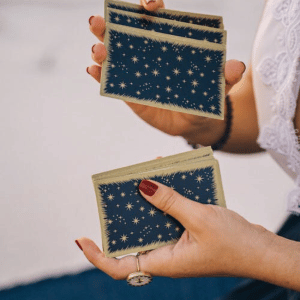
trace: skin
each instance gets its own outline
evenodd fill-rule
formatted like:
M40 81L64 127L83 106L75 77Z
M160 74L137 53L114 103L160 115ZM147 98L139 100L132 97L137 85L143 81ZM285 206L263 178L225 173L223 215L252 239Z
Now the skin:
M257 279L295 290L300 291L300 243L280 237L258 225L252 224L236 213L230 210L212 205L203 205L187 199L168 187L152 180L158 187L156 193L151 197L141 193L145 199L161 210L176 218L186 229L182 236L176 244L162 247L140 256L140 269L154 276L183 277L222 276L233 276ZM256 142L258 134L258 126L252 80L251 64L244 75L245 68L244 64L236 60L226 61L224 73L226 81L225 93L230 95L233 106L233 119L231 135L222 151L233 153L251 153L263 151ZM206 145L210 145L216 142L222 135L225 129L225 122L146 106L127 102L126 104L142 119L154 127L168 134L183 137L191 142ZM98 268L115 279L121 280L126 279L129 274L136 271L136 256L127 256L121 259L107 258L92 240L84 237L76 240L83 251L88 260ZM90 66L87 70L89 74L99 82L101 81L101 65L106 56L106 51L103 43L98 43L93 46L92 53L92 59L98 64ZM99 16L94 16L90 21L90 30L99 40L103 42L105 31L105 20ZM154 11L165 6L161 0L152 1L147 4L145 0L141 0L141 4L148 10ZM296 129L300 128L300 108L299 104L293 121Z

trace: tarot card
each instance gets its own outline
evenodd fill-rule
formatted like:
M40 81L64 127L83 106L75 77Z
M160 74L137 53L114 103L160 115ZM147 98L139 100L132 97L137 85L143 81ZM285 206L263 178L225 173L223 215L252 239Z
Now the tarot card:
M180 163L159 169L150 170L140 173L122 174L122 176L112 177L93 177L94 186L96 194L100 219L104 252L107 257L114 257L130 253L154 249L164 245L175 243L180 237L184 229L182 225L175 219L159 210L152 205L142 197L139 191L138 186L141 180L146 179L151 179L162 183L172 188L184 196L194 201L205 204L211 204L225 206L225 202L219 169L218 162L213 159L201 161L200 157L189 162L184 160Z
M221 44L226 44L226 31L222 29L213 28L192 24L154 17L146 15L139 14L126 11L107 8L107 22L146 30L149 30L162 33L200 40L204 40L210 42Z
M210 146L204 147L198 149L165 157L159 159L155 159L145 162L139 163L137 164L108 171L93 175L92 178L93 181L103 178L118 177L124 174L128 175L129 174L142 172L150 170L164 168L167 166L171 166L176 164L185 162L190 163L195 160L209 160L213 159L213 152Z
M105 0L105 17L107 21L107 8L110 8L122 10L129 12L138 13L161 18L187 23L200 25L210 27L223 29L224 28L223 24L223 20L221 16L210 15L184 12L167 9L160 9L155 12L150 12L146 10L141 6L136 4L130 3L123 1L109 0Z
M150 106L217 119L224 119L225 80L223 71L226 58L226 46L219 44L185 38L108 23L104 42L108 53L107 58L103 63L101 79L101 95Z

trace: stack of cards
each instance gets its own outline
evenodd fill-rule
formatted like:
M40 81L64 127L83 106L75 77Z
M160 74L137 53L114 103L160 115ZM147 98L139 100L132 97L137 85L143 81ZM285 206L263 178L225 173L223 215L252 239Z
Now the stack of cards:
M139 191L139 183L144 179L154 180L168 186L187 198L200 203L219 205L225 207L225 203L218 162L214 159L211 147L200 148L200 149L142 163L98 174L92 176L98 205L102 235L102 243L104 252L107 257L114 257L136 252L154 249L164 245L175 243L180 237L184 229L182 225L175 219L159 210L143 198Z
M105 0L105 8L106 30L104 43L108 53L107 59L103 63L101 79L101 95L150 106L202 116L218 119L224 119L224 99L225 87L224 68L226 57L226 32L223 28L222 17L161 9L154 13L146 11L142 6L115 0Z

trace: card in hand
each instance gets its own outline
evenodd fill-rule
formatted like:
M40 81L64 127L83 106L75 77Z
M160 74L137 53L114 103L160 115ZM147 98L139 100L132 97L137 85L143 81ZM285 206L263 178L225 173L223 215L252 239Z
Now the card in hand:
M187 198L200 203L225 206L224 198L219 169L217 161L207 154L203 155L202 149L193 151L192 157L189 152L185 153L168 158L168 157L153 161L153 170L150 162L145 163L146 169L142 170L142 164L139 164L135 172L135 166L127 167L128 173L124 172L124 167L121 173L118 174L118 169L113 171L115 176L108 172L104 175L98 174L93 176L94 187L96 193L101 225L104 254L108 257L114 257L130 253L154 249L164 245L175 243L180 237L183 232L184 228L177 220L157 209L142 197L138 188L139 183L144 179L152 179L168 186Z
M166 9L160 9L156 12L150 12L143 8L143 6L123 1L109 0L105 0L105 17L107 21L107 8L110 8L122 10L130 12L143 14L151 16L155 16L161 18L187 23L200 25L210 27L223 29L224 28L223 24L223 20L221 16L208 15L195 13L183 12L174 10Z
M134 13L126 11L107 8L107 17L106 22L121 25L128 26L141 29L154 31L167 34L200 40L221 44L226 44L226 31L222 29L218 29L209 27L186 23L166 19Z
M186 113L218 119L224 119L224 104L225 80L223 72L225 63L225 45L190 39L124 26L108 23L104 42L108 52L107 58L103 63L101 79L101 95L136 103Z

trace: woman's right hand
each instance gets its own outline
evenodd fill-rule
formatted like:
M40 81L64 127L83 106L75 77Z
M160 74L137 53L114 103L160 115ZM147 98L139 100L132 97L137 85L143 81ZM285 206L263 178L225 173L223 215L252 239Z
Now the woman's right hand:
M183 137L192 143L198 143L204 145L212 145L222 137L225 129L225 124L224 120L217 120L174 111L167 110L129 102L125 103L142 119L154 127L170 135ZM95 44L92 48L92 59L98 64L87 67L87 72L100 83L101 80L101 66L106 57L107 53L104 44L103 44L105 32L105 21L103 17L99 16L92 16L89 20L91 32L102 42ZM245 70L245 64L236 60L228 60L225 65L225 82L226 80L225 94L227 94L234 85L240 81ZM154 11L165 6L162 0L150 1L147 5L146 0L141 0L141 4L146 10Z

